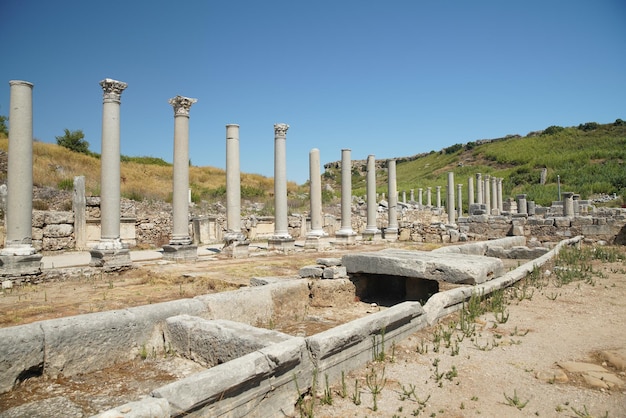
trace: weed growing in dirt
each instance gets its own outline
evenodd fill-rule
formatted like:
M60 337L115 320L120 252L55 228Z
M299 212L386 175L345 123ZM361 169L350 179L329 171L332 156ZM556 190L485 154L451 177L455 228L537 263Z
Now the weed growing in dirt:
M377 412L378 408L377 402L378 396L382 391L386 385L387 381L385 377L385 367L382 368L382 373L379 375L375 367L372 366L369 373L366 374L366 383L371 394L372 394L373 404L372 410Z
M504 396L507 402L507 405L515 407L519 410L521 410L528 404L529 400L523 401L519 398L516 392L516 390L514 390L514 394L513 396L509 396L505 393L504 392Z
M576 414L577 417L584 418L594 418L595 416L590 413L587 408L586 405L583 405L583 411L577 410L576 408L572 407L571 406L572 411ZM604 415L603 415L598 418L608 418L608 411L606 411Z

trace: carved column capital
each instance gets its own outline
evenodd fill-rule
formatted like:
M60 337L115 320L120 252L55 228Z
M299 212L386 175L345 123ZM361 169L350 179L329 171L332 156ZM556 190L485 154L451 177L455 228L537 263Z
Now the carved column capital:
M197 99L185 97L179 95L173 98L169 99L169 104L173 106L174 110L174 115L177 116L181 115L184 116L189 116L190 107L197 102Z
M103 102L115 102L119 103L121 100L121 95L123 90L127 88L127 83L107 78L99 82L103 90Z
M285 137L286 135L287 130L289 129L289 125L284 123L276 123L278 124L274 124L274 126L275 136L280 137Z

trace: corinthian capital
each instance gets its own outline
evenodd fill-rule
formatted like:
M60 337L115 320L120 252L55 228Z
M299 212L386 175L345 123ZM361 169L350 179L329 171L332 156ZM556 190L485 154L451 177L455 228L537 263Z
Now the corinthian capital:
M103 90L103 97L104 101L111 101L120 102L123 90L127 88L127 83L107 78L99 82Z
M189 116L190 107L197 102L197 99L180 96L177 96L169 100L169 104L173 105L175 116L181 115L185 116Z
M274 124L275 137L276 136L286 136L286 133L290 126L284 123L277 123L279 124Z

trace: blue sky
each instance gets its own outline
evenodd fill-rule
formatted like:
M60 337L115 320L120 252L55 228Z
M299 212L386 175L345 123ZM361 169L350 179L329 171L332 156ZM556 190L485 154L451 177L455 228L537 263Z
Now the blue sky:
M371 154L380 159L412 155L470 141L544 129L550 125L571 126L590 121L607 123L626 118L626 4L623 0L423 1L318 0L314 1L167 1L1 0L0 5L0 35L2 58L0 69L0 114L9 116L9 80L18 79L33 82L34 137L51 144L66 129L82 129L92 151L101 152L102 91L98 81L108 77L129 83L121 104L121 153L130 156L154 156L173 162L173 110L167 101L178 94L199 99L190 112L190 157L193 165L225 168L225 124L240 124L241 171L273 177L274 123L289 123L287 138L287 178L302 185L308 178L308 155L311 148L319 148L322 163L340 160L342 148L352 149L352 159L364 159Z

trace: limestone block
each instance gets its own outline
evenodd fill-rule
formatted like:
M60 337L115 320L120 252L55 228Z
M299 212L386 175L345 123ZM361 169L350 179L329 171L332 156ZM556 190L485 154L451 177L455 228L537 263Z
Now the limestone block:
M44 222L46 225L55 224L74 224L74 216L73 212L57 211L46 211L44 214Z
M307 278L321 278L323 274L323 270L324 270L321 266L317 265L309 265L311 266L306 266L299 269L298 274L300 277Z
M53 238L57 238L70 237L74 229L72 224L62 223L64 224L47 224L43 229L43 233L44 237Z
M44 236L42 240L42 249L46 251L59 251L67 249L71 247L73 242L73 237L49 238Z
M34 210L32 216L32 226L35 228L42 228L45 224L45 220L44 222L45 217L45 213L44 211Z
M571 225L571 218L567 217L555 217L554 220L554 225L559 228L569 228Z
M326 267L323 271L322 278L325 279L333 279L344 278L348 277L346 268L343 266L335 266L331 267Z
M327 267L340 266L341 264L341 259L339 258L318 258L316 261L317 264Z
M223 292L198 296L193 298L200 301L205 305L208 312L204 316L211 319L226 319L240 322L252 325L269 323L273 313L273 305L270 287L274 285L266 285L247 288L242 288L236 291Z
M23 378L33 375L41 374L44 367L44 333L41 327L37 324L23 325L0 329L0 393L8 392Z
M167 318L165 332L166 343L170 344L176 352L206 367L212 367L238 358L272 344L288 340L293 337L286 334L275 331L259 328L237 322L224 320L207 320L202 318L186 315Z
M355 286L349 279L336 279L338 280L326 281L313 281L310 286L310 304L314 307L347 307L352 305L355 300Z
M35 240L39 240L39 241L43 240L44 235L44 231L43 228L32 228L31 235L31 239Z
M148 417L153 418L170 418L170 408L168 400L151 397L145 397L138 401L130 402L99 414L93 418L144 418Z
M303 338L293 337L286 341L272 345L207 370L158 388L151 393L152 397L165 399L169 402L172 416L182 416L192 412L201 416L253 416L264 417L275 416L277 410L290 417L294 410L294 406L299 396L295 389L294 378L298 380L299 388L307 389L312 377L312 368L306 352L306 345Z
M386 249L376 252L347 254L343 256L342 263L347 269L348 273L359 273L419 278L457 283L472 284L481 283L499 276L503 273L504 268L501 260L489 257L460 254L413 251L390 249Z

